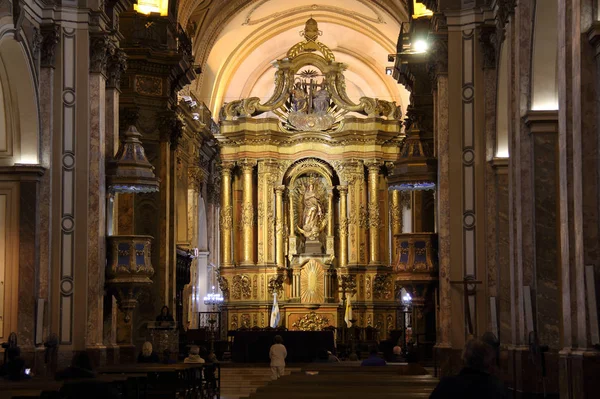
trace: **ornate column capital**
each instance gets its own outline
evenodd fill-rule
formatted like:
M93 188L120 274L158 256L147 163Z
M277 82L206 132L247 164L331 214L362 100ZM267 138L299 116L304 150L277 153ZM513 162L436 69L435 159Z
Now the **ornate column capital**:
M427 67L427 71L432 82L435 82L438 75L444 75L448 73L448 47L447 36L444 34L438 34L434 36L429 49L430 58Z
M497 41L497 32L494 26L486 26L484 25L479 28L479 42L482 50L483 56L483 68L488 68L492 69L496 67L497 54L499 50L499 47Z
M55 59L56 47L60 40L60 29L59 25L55 24L43 24L40 29L41 35L40 57L41 61L40 66L44 67L55 68Z
M89 57L90 65L89 69L91 73L100 73L106 76L107 72L107 66L108 58L111 52L114 52L114 46L111 42L107 33L103 32L90 34L90 42L89 49L90 53Z
M241 168L244 174L248 173L252 173L254 169L257 165L257 161L255 160L249 159L246 159L239 161L238 164Z
M235 166L235 161L223 161L220 163L221 173L224 174L231 174L232 170Z
M337 185L336 188L340 194L341 195L346 195L348 192L348 186L346 185Z
M365 163L364 163L367 168L369 172L369 174L379 174L380 169L383 164L384 163L378 160L373 160L371 161L365 161Z
M274 188L277 195L283 195L284 191L285 193L286 186L284 185L279 185Z
M113 88L120 89L121 75L126 71L127 67L127 57L125 53L122 49L115 47L113 52L109 55L108 59L107 68L108 77L107 82L107 87Z
M171 110L163 113L159 119L158 128L160 132L160 141L169 141L172 147L175 148L178 146L180 138L182 137L184 124L183 123L178 116L176 112Z

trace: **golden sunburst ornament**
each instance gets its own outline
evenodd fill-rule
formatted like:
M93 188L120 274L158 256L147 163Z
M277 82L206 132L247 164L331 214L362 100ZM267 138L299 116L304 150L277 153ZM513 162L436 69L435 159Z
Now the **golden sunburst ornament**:
M301 274L301 299L302 303L322 303L324 300L324 273L323 268L319 263L314 260L310 260L303 268Z

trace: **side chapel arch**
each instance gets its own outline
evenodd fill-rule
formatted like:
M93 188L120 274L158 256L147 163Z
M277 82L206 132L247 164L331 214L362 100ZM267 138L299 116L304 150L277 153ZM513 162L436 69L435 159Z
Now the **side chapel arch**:
M35 77L24 44L14 39L14 29L8 27L13 25L5 24L0 32L0 93L2 97L0 104L3 108L0 112L4 117L0 117L0 165L9 166L16 164L39 164L39 124L38 93L36 87Z

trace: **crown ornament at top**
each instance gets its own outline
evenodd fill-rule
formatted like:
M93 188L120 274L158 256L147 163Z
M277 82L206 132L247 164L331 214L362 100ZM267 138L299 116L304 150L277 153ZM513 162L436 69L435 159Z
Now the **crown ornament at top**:
M317 40L323 33L319 30L317 21L311 18L305 23L305 28L301 33L306 39L290 48L285 58L275 61L274 65L277 69L275 76L275 88L272 97L263 104L258 97L252 97L227 103L222 107L221 120L229 121L256 116L270 111L279 118L281 130L287 132L335 132L342 129L346 115L351 112L360 114L370 118L382 118L388 120L400 120L402 116L401 108L393 102L367 97L361 97L358 103L353 102L346 92L345 72L347 65L336 61L333 52L324 44Z

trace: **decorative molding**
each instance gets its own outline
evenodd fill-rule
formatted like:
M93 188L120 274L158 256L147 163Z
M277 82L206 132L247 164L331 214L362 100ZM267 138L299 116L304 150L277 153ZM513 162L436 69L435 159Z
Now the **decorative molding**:
M227 205L229 206L222 207L220 211L220 218L219 222L220 224L220 228L223 230L227 230L231 229L232 223L233 222L232 207L231 205Z
M143 95L154 96L163 96L163 82L161 78L151 76L143 75L137 75L135 78L134 88L136 92Z
M233 299L238 300L246 299L250 299L252 294L250 276L243 274L241 275L237 275L233 276L232 291L231 295Z
M391 299L393 292L391 280L390 275L386 274L379 274L374 277L373 283L373 293L374 299Z

